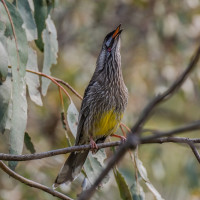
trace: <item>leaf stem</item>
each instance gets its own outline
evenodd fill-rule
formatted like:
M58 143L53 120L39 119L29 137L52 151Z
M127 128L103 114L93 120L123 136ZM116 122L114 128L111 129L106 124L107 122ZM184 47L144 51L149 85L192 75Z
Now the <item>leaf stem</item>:
M52 77L47 75L43 73L30 70L27 69L26 71L31 73L39 75L45 77L49 79L60 88L62 89L65 94L66 94L70 101L71 103L72 100L70 96L66 90L53 78Z
M61 117L61 119L65 133L67 141L67 144L69 147L72 146L70 139L68 135L69 127L65 117L65 112L63 98L62 94L61 89L62 88L58 87L60 99L62 108Z
M45 192L46 192L54 196L64 200L74 200L69 197L48 187L39 183L36 182L28 179L18 174L10 169L1 161L0 162L0 168L6 173L10 176L19 181L31 187L33 187L44 191Z

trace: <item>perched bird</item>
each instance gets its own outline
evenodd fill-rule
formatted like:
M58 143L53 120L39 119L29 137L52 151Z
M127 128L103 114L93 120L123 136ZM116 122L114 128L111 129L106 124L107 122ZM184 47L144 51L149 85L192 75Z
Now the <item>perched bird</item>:
M104 40L101 51L97 60L96 67L95 71L90 81L88 86L85 91L79 115L79 120L75 145L82 145L90 143L93 150L97 149L97 143L101 143L104 142L107 136L118 136L114 134L118 127L121 120L128 101L128 92L123 79L121 67L120 42L120 35L123 29L120 29L121 25L119 25L116 29L108 34L107 35ZM57 187L59 184L71 182L77 177L80 172L89 152L89 150L81 152L72 152L69 156L59 173L54 183L54 187Z

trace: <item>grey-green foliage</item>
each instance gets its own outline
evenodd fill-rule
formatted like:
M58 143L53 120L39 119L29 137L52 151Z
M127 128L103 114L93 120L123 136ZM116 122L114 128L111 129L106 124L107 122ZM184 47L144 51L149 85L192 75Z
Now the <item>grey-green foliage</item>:
M4 133L6 129L9 134L9 152L12 154L21 154L23 149L24 139L24 135L27 123L27 107L26 88L28 84L28 90L32 101L39 105L42 105L41 95L39 90L40 86L40 83L38 75L28 73L25 69L30 69L34 71L38 71L36 50L35 52L30 46L34 46L30 43L39 38L38 37L38 25L35 21L34 15L35 17L39 11L36 8L32 9L29 1L17 0L13 4L5 0L6 6L8 9L8 13L2 3L0 1L0 132ZM49 52L50 45L57 42L57 38L53 36L53 40L51 37L47 45L44 43L46 47L45 50ZM52 7L53 1L49 1L44 6L48 14ZM10 161L9 165L13 170L16 166L17 162ZM51 27L53 26L54 35L56 35L56 30L51 19ZM45 27L44 25L42 29L40 26L40 34ZM53 59L53 63L56 63L56 59ZM7 70L10 65L11 69ZM49 63L49 68L52 66ZM43 20L45 21L47 15ZM57 55L58 48L56 52ZM9 18L10 15L11 21Z
M29 93L31 100L37 104L37 105L42 106L42 101L40 91L38 89L40 86L40 82L39 77L35 74L31 74L33 73L26 72L26 77L25 75L26 81L26 85L27 83ZM28 52L28 57L27 68L28 70L32 70L38 72L37 57L37 53L33 49L29 47Z
M5 81L8 71L8 60L7 47L6 45L4 33L5 33L5 28L6 28L4 23L0 21L0 53L1 51L0 58L0 80L1 82Z
M25 132L24 139L25 145L28 150L32 153L35 153L36 151L33 144L31 140L31 138L27 132Z
M24 23L23 27L24 26L26 33L28 42L29 41L36 40L37 38L37 29L34 17L33 17L31 9L28 1L20 0L18 0L17 3L18 9L24 22Z
M53 7L54 5L54 1L52 0L33 0L35 10L34 15L35 20L37 27L38 39L36 40L35 41L36 44L41 51L44 51L44 41L42 39L42 33L46 26L45 21L47 19L48 15Z
M76 136L77 131L78 119L78 115L79 115L78 111L75 106L72 100L68 108L67 113L67 119L69 126L70 130L72 133L75 138Z
M26 91L26 87L24 78L26 65L28 57L28 43L26 37L25 31L22 27L23 21L15 6L7 2L6 4L9 9L15 31L18 49L17 51L15 41L12 34L12 38L7 38L7 44L9 59L10 63L12 67L12 113L11 121L10 134L10 148L9 150L11 154L22 154L23 144L24 132L26 128L27 118L27 110ZM9 165L13 170L17 163L10 161ZM7 19L6 24L10 24L9 19Z
M148 188L152 193L154 196L156 200L164 200L160 194L153 185L150 181L148 177L146 169L143 164L141 160L138 157L138 153L136 150L135 155L135 161L136 167L142 179Z
M50 75L50 69L52 65L57 63L58 41L57 43L57 34L55 26L50 16L50 14L46 20L46 28L43 32L42 34L44 45L44 57L43 68L42 72L46 74L46 75ZM42 80L42 94L45 96L47 92L48 87L51 81L43 77Z
M9 102L11 105L11 85L12 87L11 78L11 74L9 74L4 82L0 84L0 133L2 133L3 134L6 128L6 123L8 123L8 114L10 109L9 108ZM9 119L10 121L10 118Z
M127 183L126 182L125 178L123 176L119 171L116 166L113 170L116 181L120 192L121 199L126 200L132 200L132 198L130 190Z

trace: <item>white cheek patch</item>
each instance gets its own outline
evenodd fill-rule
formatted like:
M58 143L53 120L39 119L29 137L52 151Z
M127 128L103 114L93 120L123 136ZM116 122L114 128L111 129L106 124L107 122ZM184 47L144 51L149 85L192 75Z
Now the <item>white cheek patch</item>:
M112 37L111 37L107 40L106 45L108 47L109 47L111 43L112 39Z

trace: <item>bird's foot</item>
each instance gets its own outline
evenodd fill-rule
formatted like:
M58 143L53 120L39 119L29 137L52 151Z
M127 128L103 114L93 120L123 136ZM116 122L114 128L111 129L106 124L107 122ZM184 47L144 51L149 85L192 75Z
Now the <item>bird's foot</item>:
M90 141L91 149L93 154L97 152L98 148L98 147L96 143L93 139L94 138L90 137Z
M110 136L120 138L120 140L124 143L126 141L126 137L114 134L113 134Z

